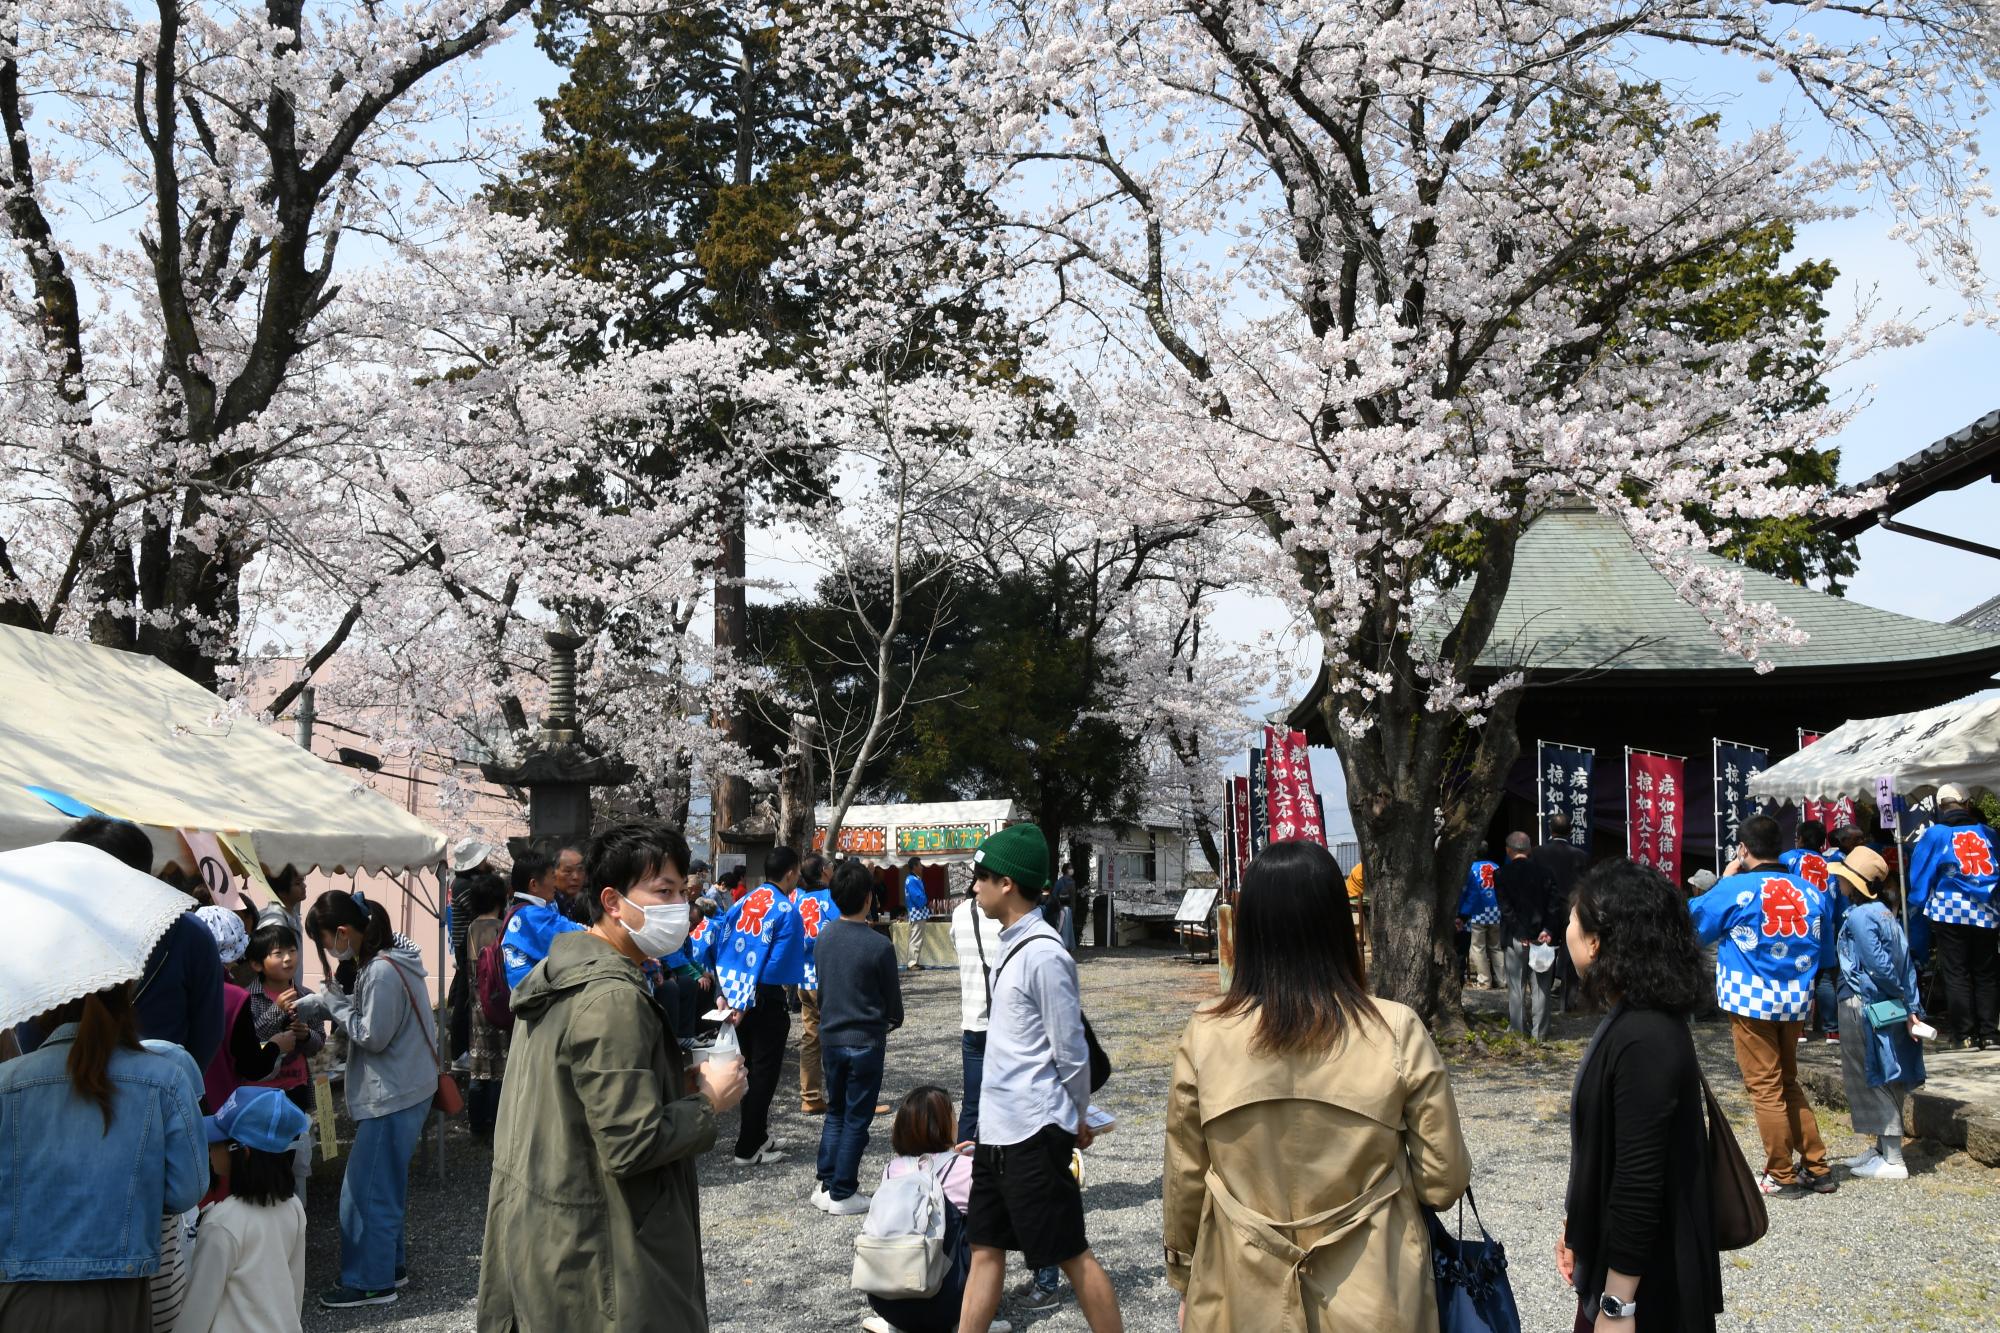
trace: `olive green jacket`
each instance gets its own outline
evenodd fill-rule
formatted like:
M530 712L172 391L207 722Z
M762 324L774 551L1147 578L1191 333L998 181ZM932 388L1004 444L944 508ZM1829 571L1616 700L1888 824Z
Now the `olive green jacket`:
M516 1020L498 1122L481 1270L477 1324L482 1333L574 1333L578 1330L707 1329L695 1159L715 1143L715 1115L704 1098L685 1095L685 1061L638 967L593 934L577 932L555 937L547 958L522 981L511 999Z

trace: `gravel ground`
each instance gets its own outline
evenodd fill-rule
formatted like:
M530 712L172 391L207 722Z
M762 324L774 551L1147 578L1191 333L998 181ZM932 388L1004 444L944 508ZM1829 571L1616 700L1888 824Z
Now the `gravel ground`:
M1919 1142L1908 1153L1914 1176L1906 1183L1845 1182L1836 1196L1772 1201L1772 1231L1756 1248L1723 1258L1729 1328L1764 1333L1831 1329L1940 1330L1990 1328L2000 1283L1991 1257L2000 1241L2000 1175L1959 1154L1943 1158ZM1120 1123L1085 1155L1089 1234L1119 1290L1128 1328L1172 1331L1174 1304L1160 1262L1159 1175L1166 1080L1175 1041L1190 1009L1213 992L1214 973L1158 952L1084 955L1085 1005L1118 1072L1097 1099ZM727 1159L735 1118L726 1116L720 1146L701 1163L711 1325L720 1333L787 1333L854 1327L866 1306L845 1284L857 1219L824 1217L807 1205L819 1121L797 1114L795 1057L780 1086L773 1131L793 1156L782 1164L745 1170ZM1454 1055L1454 1082L1475 1165L1475 1189L1486 1225L1508 1248L1525 1330L1568 1330L1575 1306L1548 1259L1559 1226L1567 1160L1567 1111L1572 1074L1594 1019L1559 1018L1553 1042L1529 1052L1502 1035ZM322 1168L311 1202L307 1330L392 1329L436 1333L471 1329L488 1160L458 1124L447 1137L447 1178L438 1182L430 1146L421 1151L411 1191L409 1257L415 1279L395 1306L345 1313L321 1312L309 1298L336 1277L337 1167ZM921 1081L956 1089L959 1075L956 981L949 971L929 971L904 983L911 1023L892 1037L884 1101L892 1103ZM1697 1028L1705 1065L1746 1149L1761 1154L1723 1024ZM1060 1333L1087 1327L1072 1304L1046 1315L1015 1318L1015 1328ZM1831 1153L1844 1158L1864 1147L1841 1113L1821 1117ZM1491 1034L1499 995L1470 995L1477 1032ZM879 1119L862 1178L873 1179L887 1155L887 1122Z

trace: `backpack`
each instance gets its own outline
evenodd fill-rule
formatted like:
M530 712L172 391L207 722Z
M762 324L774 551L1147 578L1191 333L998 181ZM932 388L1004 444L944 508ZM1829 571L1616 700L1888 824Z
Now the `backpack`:
M941 1171L932 1155L920 1157L921 1168L884 1181L873 1194L861 1233L855 1237L851 1287L877 1297L916 1299L934 1297L940 1290L951 1262L944 1243L948 1205L941 1186ZM943 1154L946 1170L951 1165L951 1154Z
M511 989L507 982L505 960L502 952L506 932L515 909L510 909L503 919L500 934L478 954L474 968L474 988L479 1007L489 1025L500 1031L510 1031L514 1020L511 1008Z

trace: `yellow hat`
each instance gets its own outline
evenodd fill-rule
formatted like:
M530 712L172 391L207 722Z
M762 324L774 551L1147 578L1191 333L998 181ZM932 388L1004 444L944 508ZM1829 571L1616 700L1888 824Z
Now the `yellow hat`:
M1887 864L1879 854L1867 847L1858 847L1845 854L1844 860L1829 865L1830 871L1852 886L1861 897L1872 901L1879 897L1879 885L1887 878L1888 870Z

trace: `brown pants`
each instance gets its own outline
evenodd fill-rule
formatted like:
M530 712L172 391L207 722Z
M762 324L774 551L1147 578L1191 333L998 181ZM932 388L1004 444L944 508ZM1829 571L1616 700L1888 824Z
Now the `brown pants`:
M824 1075L819 1037L820 1013L818 990L800 988L799 993L801 1018L800 1065L801 1108L823 1112L826 1106L824 1091Z
M1806 1174L1816 1178L1831 1171L1817 1122L1797 1077L1797 1045L1803 1022L1751 1019L1732 1014L1730 1020L1736 1055L1766 1151L1766 1172L1781 1185L1798 1182L1793 1160L1795 1154L1802 1157Z

